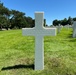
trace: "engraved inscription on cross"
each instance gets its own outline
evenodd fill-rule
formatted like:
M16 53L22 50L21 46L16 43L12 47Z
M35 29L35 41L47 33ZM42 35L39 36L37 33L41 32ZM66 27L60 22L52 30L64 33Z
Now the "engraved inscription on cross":
M44 36L52 36L50 35L55 36L56 34L56 28L47 28L43 27L44 22L43 24L44 20L44 16L43 18L44 14L43 12L36 12L35 15L35 27L33 28L22 28L22 31L23 35L28 36L35 36L35 65L34 63L35 67L35 70L43 70L44 68Z

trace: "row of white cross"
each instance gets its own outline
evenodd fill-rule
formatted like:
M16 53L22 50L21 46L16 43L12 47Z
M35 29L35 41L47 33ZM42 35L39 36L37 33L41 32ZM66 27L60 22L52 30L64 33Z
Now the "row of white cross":
M22 31L23 35L28 36L35 36L35 70L43 70L44 68L44 36L55 36L56 34L56 28L45 28L43 27L44 21L44 13L42 12L36 12L35 15L35 27L33 28L23 28ZM73 35L76 36L76 34ZM76 22L75 21L75 23L76 23ZM76 31L75 30L75 32L76 32Z

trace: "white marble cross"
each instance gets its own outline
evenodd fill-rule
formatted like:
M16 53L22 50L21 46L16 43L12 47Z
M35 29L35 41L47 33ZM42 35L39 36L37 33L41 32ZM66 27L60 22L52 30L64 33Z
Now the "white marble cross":
M73 38L76 38L76 21L74 21L73 24Z
M43 18L44 14L43 12L36 12L35 15L35 27L33 28L23 28L22 31L23 35L28 36L35 36L35 70L43 70L44 68L44 36L51 36L49 35L55 36L56 34L56 28L44 28L43 26L44 22L43 24L44 20L44 16Z

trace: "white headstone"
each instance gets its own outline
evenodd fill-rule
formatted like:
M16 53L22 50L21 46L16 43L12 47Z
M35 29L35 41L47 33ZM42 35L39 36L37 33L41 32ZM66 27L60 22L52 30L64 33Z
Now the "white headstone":
M43 19L44 13L42 12L36 12L35 15L35 27L33 28L23 28L22 31L23 35L28 36L35 36L35 70L43 70L44 68L44 36L51 36L49 35L55 36L56 34L56 28L44 28L43 26L44 22L43 24L44 20L44 17Z
M60 33L61 28L60 23L57 28L58 33Z
M76 21L74 21L73 24L73 36L75 39L76 35Z
M69 30L70 25L68 24L67 23L66 28Z

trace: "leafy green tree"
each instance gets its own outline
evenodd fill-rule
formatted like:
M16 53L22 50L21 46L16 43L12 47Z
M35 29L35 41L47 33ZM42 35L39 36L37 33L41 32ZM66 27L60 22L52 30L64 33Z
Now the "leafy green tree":
M31 17L27 17L25 18L27 23L27 27L34 27L34 21Z
M73 19L69 16L67 22L69 25L73 25L72 24Z
M25 13L19 11L13 10L11 12L11 19L10 20L11 24L11 28L15 28L14 27L21 29L19 28L26 27L27 21L26 23L25 17Z
M68 22L66 18L65 17L62 21L61 19L61 25L63 25L63 26L68 24Z
M60 24L60 20L55 19L53 22L53 25L56 26L59 24Z
M6 27L7 31L9 26L9 17L10 17L10 12L9 9L4 6L3 3L0 3L0 18L2 18L1 20L3 21L0 22L1 29L2 27ZM2 25L1 23L3 23ZM6 23L5 22L6 22ZM4 25L5 24L5 25Z
M4 16L0 15L0 30L2 30L2 28L6 26L7 22L7 20Z
M46 19L44 19L44 28L46 25Z
M76 21L76 17L75 18L74 16L73 21Z

